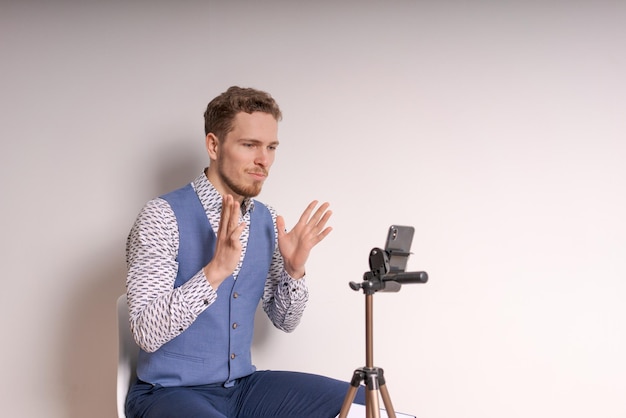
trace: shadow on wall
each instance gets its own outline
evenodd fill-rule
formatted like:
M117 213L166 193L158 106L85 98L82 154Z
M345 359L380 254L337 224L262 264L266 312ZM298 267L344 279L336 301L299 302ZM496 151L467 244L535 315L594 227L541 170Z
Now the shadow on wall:
M59 338L66 345L61 348L62 382L66 396L66 409L68 418L88 417L101 418L116 416L115 401L115 387L117 354L116 298L125 290L125 275L124 250L110 244L88 260L84 260L82 271L78 271L72 282L77 284L73 287L64 315L64 335Z
M151 164L146 165L153 165L154 186L153 193L149 198L155 197L184 186L195 179L209 163L209 158L204 147L204 143L202 138L194 138L194 140L182 139L166 141L161 142L160 151L150 158Z
M116 301L119 295L125 292L126 267L125 262L125 242L128 229L115 243L101 243L99 250L88 259L75 264L83 266L71 281L77 285L73 287L64 315L64 332L60 339L63 345L60 350L60 363L63 369L61 385L64 389L67 414L68 418L108 418L116 416L116 381L118 338L116 311ZM144 159L151 162L142 165L150 167L154 163L153 180L148 186L149 199L184 185L195 179L208 164L208 158L201 147L180 146L192 141L173 141L163 144L155 155L147 155ZM126 195L134 194L133 190L140 190L145 185L132 183L132 178L125 184L130 190L126 190ZM259 320L259 341L264 341L268 325ZM126 228L131 228L136 213L130 213L127 218L131 221ZM145 191L135 193L145 196Z

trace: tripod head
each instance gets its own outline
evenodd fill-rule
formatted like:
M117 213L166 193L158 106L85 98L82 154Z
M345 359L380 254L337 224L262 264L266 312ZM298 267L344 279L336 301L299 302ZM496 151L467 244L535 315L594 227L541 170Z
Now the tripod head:
M378 291L397 292L401 289L401 284L427 283L429 275L425 272L405 272L400 270L390 271L390 256L408 257L409 253L403 251L385 250L378 248L373 248L370 252L369 259L370 271L364 273L364 281L360 283L352 282L349 283L350 287L357 292L361 288L365 294L373 294Z

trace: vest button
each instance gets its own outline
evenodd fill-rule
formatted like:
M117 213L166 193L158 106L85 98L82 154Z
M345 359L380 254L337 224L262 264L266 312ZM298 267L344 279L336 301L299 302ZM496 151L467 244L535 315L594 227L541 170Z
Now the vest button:
M233 323L232 326L233 329L235 329L239 326L238 325L237 323Z
M240 295L236 292L233 293L233 298L238 298L239 296Z
M231 359L235 359L236 356L233 352L230 356Z

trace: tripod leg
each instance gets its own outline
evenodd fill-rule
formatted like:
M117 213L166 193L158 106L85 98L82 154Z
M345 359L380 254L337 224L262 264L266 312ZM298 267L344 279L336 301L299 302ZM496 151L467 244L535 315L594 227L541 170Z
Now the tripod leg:
M380 418L379 395L378 391L368 391L366 397L367 395L366 402L366 408L367 418Z
M389 418L396 418L395 410L394 409L387 389L385 384L381 384L380 387L381 396L386 410Z
M341 408L340 413L338 418L346 418L352 404L355 398L358 389L365 376L364 372L360 369L356 369L354 373L347 393Z
M339 418L346 418L352 404L356 395L357 390L358 388L357 387L353 387L351 386L345 398L340 411Z

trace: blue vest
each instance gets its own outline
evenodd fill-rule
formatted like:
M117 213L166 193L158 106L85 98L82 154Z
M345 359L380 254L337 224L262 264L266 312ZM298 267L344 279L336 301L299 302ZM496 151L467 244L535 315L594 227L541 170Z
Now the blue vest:
M143 381L164 386L188 386L219 383L230 387L234 380L249 375L256 370L251 361L251 347L256 309L262 296L275 246L274 226L269 210L256 200L250 221L250 234L242 267L236 281L231 274L218 288L216 301L199 315L190 327L153 353L140 350L136 375ZM180 242L177 260L179 264L174 287L182 285L204 267L213 257L216 238L200 200L190 184L182 188L162 196L172 207L178 223Z

